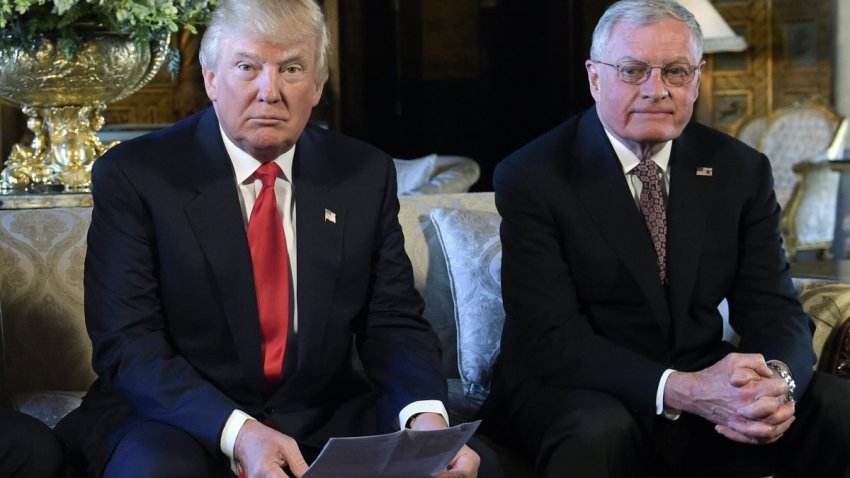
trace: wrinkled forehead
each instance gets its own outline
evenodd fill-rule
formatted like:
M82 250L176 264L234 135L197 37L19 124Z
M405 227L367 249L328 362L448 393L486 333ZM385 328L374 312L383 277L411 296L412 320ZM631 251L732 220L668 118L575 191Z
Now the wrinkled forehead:
M254 34L235 34L222 35L219 47L218 61L230 63L240 60L249 60L259 62L281 63L296 60L312 67L319 63L317 38L297 39L288 39L280 37L272 37Z
M247 37L231 37L222 43L227 46L221 50L228 56L249 57L255 57L261 55L278 58L284 58L305 57L311 59L315 56L316 48L315 43L310 41L289 41L272 38L267 38L257 37L253 38Z
M655 64L664 64L677 61L683 61L694 65L701 59L697 57L698 45L698 40L686 23L671 17L648 23L639 23L624 21L618 22L611 30L607 45L608 54L616 61L625 60L637 60Z

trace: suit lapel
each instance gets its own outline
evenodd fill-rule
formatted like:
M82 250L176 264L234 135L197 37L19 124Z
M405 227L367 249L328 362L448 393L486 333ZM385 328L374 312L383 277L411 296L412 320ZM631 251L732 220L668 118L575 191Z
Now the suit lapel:
M232 167L221 138L217 118L211 108L199 123L193 147L193 170L198 174L193 178L192 185L198 195L185 206L186 215L213 273L242 365L246 376L257 392L264 393L265 381L263 374L258 314L250 253Z
M322 356L309 351L322 345L329 312L342 259L343 232L346 226L346 206L334 196L336 177L332 163L334 152L328 150L315 139L316 132L309 125L297 143L293 167L296 208L298 271L297 283L299 328L298 335L298 362L302 364L306 357Z
M698 272L699 259L703 244L707 219L714 198L716 181L714 175L724 173L718 170L714 155L706 154L707 148L703 145L698 143L687 128L680 138L674 141L671 156L671 175L668 214L668 267L671 291L671 298L674 310L683 310L676 306L676 300L690 301Z
M621 165L604 131L594 107L585 113L580 122L577 135L580 140L576 141L572 153L575 157L568 177L580 200L594 224L640 286L646 297L664 334L669 330L670 314L665 290L660 281L654 248L643 218L630 194Z

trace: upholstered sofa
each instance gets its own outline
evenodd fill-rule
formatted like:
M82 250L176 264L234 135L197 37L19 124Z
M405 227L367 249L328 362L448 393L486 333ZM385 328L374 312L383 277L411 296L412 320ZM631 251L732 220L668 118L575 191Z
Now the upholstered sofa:
M82 285L86 230L90 221L91 207L61 207L30 209L0 209L0 309L2 397L12 405L52 425L79 402L81 394L94 378L90 365L91 346L84 329ZM490 367L496 354L504 315L500 294L501 247L498 237L499 217L495 210L492 192L409 196L401 197L400 221L406 238L406 248L414 267L415 285L426 301L425 315L438 333L444 349L444 365L450 380L449 410L454 422L471 419L488 391ZM850 338L841 344L835 331L850 315L850 284L797 281L801 299L818 326L814 340L820 359L817 367L850 377Z
M462 193L467 192L476 182L480 176L480 167L474 159L465 156L429 154L423 157L411 159L402 159L394 158L397 175L398 195L403 196L429 194L439 194Z

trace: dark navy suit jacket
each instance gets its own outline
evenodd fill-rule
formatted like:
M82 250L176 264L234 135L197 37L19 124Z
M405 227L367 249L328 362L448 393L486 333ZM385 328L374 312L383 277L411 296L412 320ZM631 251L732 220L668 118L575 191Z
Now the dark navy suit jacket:
M801 307L790 279L779 232L780 209L775 200L769 159L739 141L692 122L672 144L668 214L667 256L669 287L661 284L650 235L627 185L621 165L594 109L590 108L522 148L499 164L495 174L496 204L502 216L501 237L503 245L502 291L507 314L491 401L485 411L518 396L534 392L535 384L602 391L617 397L633 409L653 415L657 385L665 367L690 372L710 365L735 348L722 340L723 329L717 305L728 298L732 326L741 337L740 351L762 353L768 359L781 359L791 367L801 395L811 377L815 357L811 343L812 323Z
M446 389L436 336L422 316L423 302L413 287L411 266L403 248L403 235L397 219L395 172L391 158L367 144L309 125L297 142L293 168L294 201L296 205L298 334L285 359L287 376L275 390L267 390L263 374L259 328L250 254L232 166L222 141L215 112L209 108L168 128L118 145L95 162L93 170L94 203L85 268L85 306L87 327L94 346L93 365L98 377L79 409L67 417L57 428L70 444L88 457L91 471L98 474L123 433L141 420L159 420L189 432L212 453L218 453L220 433L231 411L237 407L258 418L267 418L278 429L307 445L321 446L328 437L390 431L402 406L421 399L445 400ZM365 375L352 369L352 344L356 346ZM335 213L335 222L326 218L325 210Z

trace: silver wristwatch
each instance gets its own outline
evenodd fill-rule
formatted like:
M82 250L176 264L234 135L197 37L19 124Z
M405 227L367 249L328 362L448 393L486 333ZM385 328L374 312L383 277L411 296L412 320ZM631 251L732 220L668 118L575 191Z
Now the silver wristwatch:
M776 360L770 360L765 363L770 368L784 380L787 386L787 390L784 398L786 402L795 401L794 394L796 388L796 384L788 368L783 363Z

